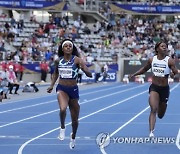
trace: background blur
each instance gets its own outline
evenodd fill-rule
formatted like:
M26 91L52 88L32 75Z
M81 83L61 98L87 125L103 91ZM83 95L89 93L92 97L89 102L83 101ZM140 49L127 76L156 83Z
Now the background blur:
M98 70L96 66L98 61L100 74L102 74L104 66L108 65L108 74L106 78L106 82L120 82L126 74L134 72L144 65L149 57L154 56L154 46L158 41L163 40L168 43L169 55L173 57L176 61L176 65L180 70L180 0L163 0L157 1L151 0L147 1L141 0L90 0L0 0L0 59L3 71L7 71L9 65L13 65L17 76L21 73L22 77L17 80L25 83L30 81L37 82L49 82L53 71L54 61L57 57L57 51L59 43L65 38L71 38L74 42L86 63L93 73L93 78L89 79L82 74L82 83L90 83L95 82L95 74ZM41 74L43 68L47 73L47 78L42 80ZM143 76L147 82L151 74L150 70ZM174 81L179 82L179 76L176 76Z

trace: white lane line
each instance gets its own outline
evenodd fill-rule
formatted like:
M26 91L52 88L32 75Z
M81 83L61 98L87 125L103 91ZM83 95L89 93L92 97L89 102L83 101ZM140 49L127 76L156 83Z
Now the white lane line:
M19 139L21 137L19 136L2 136L1 134L0 139L3 138L8 138L15 139Z
M148 90L142 92L127 98L120 101L111 105L96 111L91 113L92 114L89 114L78 119L81 120L82 120L98 113L102 111L106 110L122 103L132 99L148 92L146 91ZM23 150L28 144L37 139L53 132L59 129L59 127L56 128L40 135L36 137L31 139L32 140L29 140L26 142L19 148L18 153L18 154L22 154ZM72 123L70 122L65 125L67 126L71 124Z
M103 122L99 121L97 122L80 122L80 124L124 124L124 120L123 122L110 122L112 121L107 122L101 121ZM59 124L59 122L43 122L40 121L36 122L21 122L21 124ZM158 125L180 125L180 122L172 122L166 123L168 122L164 122L162 123L158 123ZM137 125L144 125L149 123L147 122L133 122L130 124ZM0 123L4 124L2 123L8 123L6 122L0 122Z
M84 102L80 103L80 105L85 104L89 102L96 101L94 100L102 99L102 98L114 95L125 92L131 90L142 87L142 84L141 86L137 86L137 87L130 88L123 90L113 93L112 93L108 95L106 95L99 97L89 100L88 100ZM39 103L32 105L22 107L18 108L16 108L9 110L1 111L0 114L9 112L14 111L15 111L28 108L37 106L47 104L54 102L58 101L57 100L57 99L54 100L41 103ZM91 93L92 92L83 94L84 95L93 94ZM100 91L98 90L99 91L94 91L94 93L96 93ZM143 86L145 86L144 84ZM81 94L80 96L82 96Z
M107 139L110 137L111 137L121 130L129 124L143 113L150 108L149 106L147 107L137 114L132 118L117 129L115 131L111 133ZM103 144L100 148L101 153L103 154L107 154L105 150ZM178 87L179 86L179 82L177 85L173 87L170 91L171 91ZM103 142L106 143L106 141Z
M10 110L0 111L0 114L8 112L15 111L28 108L37 106L47 104L54 102L56 101L54 100L46 102L45 102L32 105L22 107L18 108L15 108Z
M55 109L57 110L54 110L40 114L33 116L23 119L9 123L8 124L0 125L0 129L1 128L15 124L28 120L42 116L53 113L54 112L59 111L59 109ZM113 93L109 95L102 96L97 98L91 99L93 100L88 100L87 102L81 103L80 104L80 105L85 104L92 101L104 98L110 96L121 93L123 91L123 92L131 90L137 88L142 87L140 86L132 88L131 88L114 93Z
M113 93L110 93L110 94L99 97L97 97L93 99L89 100L86 101L81 103L81 104L85 104L93 101L107 97L111 96L125 92L135 89L145 86L146 85L141 85L141 86L130 88L123 90Z
M107 122L101 121L103 122L99 121L97 122L82 122L79 124L124 124L123 120L122 122L110 122L112 121ZM180 125L180 122L172 122L166 123L168 122L164 123L166 122L162 123L158 123L158 125ZM147 122L133 122L130 124L137 125L144 125L149 123Z
M114 131L114 132L110 134L110 138L111 137L121 130L122 129L129 124L143 113L150 108L149 106L147 107L137 114L135 116L125 123L120 127ZM177 84L177 85L173 87L170 91L172 91L178 87L180 83Z
M179 150L180 150L180 130L179 128L178 134L176 140L176 145Z
M11 112L9 111L14 111L27 108L36 106L46 104L57 101L57 99L54 99L54 100L41 103L36 104L23 107L19 108L12 109L10 110L0 111L0 115L2 113ZM124 86L116 86L118 87L114 87L100 90L94 91L93 92L94 93L102 91L106 91L107 90L117 88L122 87ZM92 92L89 93L85 93L80 95L81 96L91 94ZM37 98L41 98L43 97L39 97Z
M30 137L26 137L16 136L0 136L0 139L7 139L22 140L27 140L32 139ZM93 136L83 136L79 137L81 136L76 136L76 139L81 140L93 140L96 138ZM57 137L45 137L47 138L43 137L45 138L41 138L38 140L57 140ZM70 139L70 137L65 137L65 139Z
M111 137L117 133L119 131L130 123L139 116L143 113L148 109L149 109L149 106L147 107L140 112L135 116L132 118L127 122L120 127L112 133L110 134L110 138Z
M26 99L28 98L24 99L20 99L15 101L6 101L0 104L1 105L7 105L16 103L23 102L29 100L34 100L39 98L43 98L56 95L57 94L52 94L46 93L49 95L43 96L42 95L40 96L33 97ZM17 95L17 97L18 97L18 96Z
M53 111L46 112L42 114L40 114L33 116L23 119L16 121L3 125L0 126L0 128L1 128L11 125L15 124L28 120L39 117L45 115L58 111L60 110L58 109L56 110L51 110Z
M122 87L127 87L127 85L121 85L117 86L111 87L104 89L102 89L98 90L85 93L80 95L81 96L88 95L86 94L91 94L104 91L110 90Z
M43 96L38 97L40 96L38 96L31 98L26 99L22 99L15 101L8 102L2 103L0 105L5 105L13 103L18 103L22 101L32 100L35 99L47 97L51 96L55 96L58 94L51 94L53 93L50 94L46 93L49 95ZM126 86L127 87L129 85L133 85L131 84L126 84L128 85L124 85L114 86L109 88L105 88L100 90L97 90L92 92L88 92L80 95L81 96L94 93L104 91L113 89ZM104 87L102 86L101 86L102 88Z
M65 146L70 145L66 143L62 144L64 143L59 143L57 144L30 144L28 145L35 146L59 146L57 147L61 146ZM8 148L13 146L17 146L15 147L22 145L20 144L0 144L0 147L6 147L7 145ZM80 144L78 142L78 146L94 146L94 143L86 143L88 144L84 143Z

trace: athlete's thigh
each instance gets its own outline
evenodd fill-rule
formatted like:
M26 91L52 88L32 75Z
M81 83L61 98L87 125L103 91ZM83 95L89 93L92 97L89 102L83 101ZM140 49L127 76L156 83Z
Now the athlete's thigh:
M64 108L62 109L67 108L69 100L69 96L67 95L68 94L63 91L59 90L58 93L57 97L60 108L60 109Z
M69 108L72 109L78 109L80 107L79 104L79 100L77 99L70 99L69 102Z
M69 104L69 108L71 113L71 117L77 119L79 117L80 107L79 102L78 104L78 99L70 99Z
M149 105L152 107L150 108L154 107L152 108L157 107L158 109L160 98L158 93L154 91L151 91L149 97Z
M167 107L167 103L165 102L160 102L159 105L159 111L165 111Z

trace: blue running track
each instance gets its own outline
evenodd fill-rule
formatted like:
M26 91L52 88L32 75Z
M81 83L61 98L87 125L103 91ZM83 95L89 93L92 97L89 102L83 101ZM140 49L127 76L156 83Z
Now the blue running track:
M16 101L12 99L4 102L0 104L0 154L66 154L70 153L85 154L98 154L102 153L113 154L163 154L180 154L180 83L175 83L171 84L171 93L166 114L163 119L157 119L154 139L149 139L149 126L148 121L150 109L148 103L148 93L149 83L142 84L132 83L127 84L117 83L107 83L80 89L80 101L79 101L81 109L80 111L79 124L76 141L76 147L72 150L69 149L69 144L71 129L71 121L69 111L67 111L66 124L66 137L64 141L58 140L57 135L58 137L60 123L59 118L59 109L55 93L49 94L45 91L43 96L39 94L39 96L33 98L33 95L28 98L22 100ZM105 141L105 147L100 148L99 145Z

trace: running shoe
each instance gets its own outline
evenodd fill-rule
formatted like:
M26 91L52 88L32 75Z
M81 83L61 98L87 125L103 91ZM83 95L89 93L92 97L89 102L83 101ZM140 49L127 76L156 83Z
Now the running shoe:
M74 149L75 147L75 139L72 139L72 132L70 135L70 141L69 145L70 149Z
M65 127L64 129L60 128L60 132L58 137L60 141L61 140L64 140L65 138Z
M149 137L151 138L155 137L154 134L154 130L152 131L150 131Z

